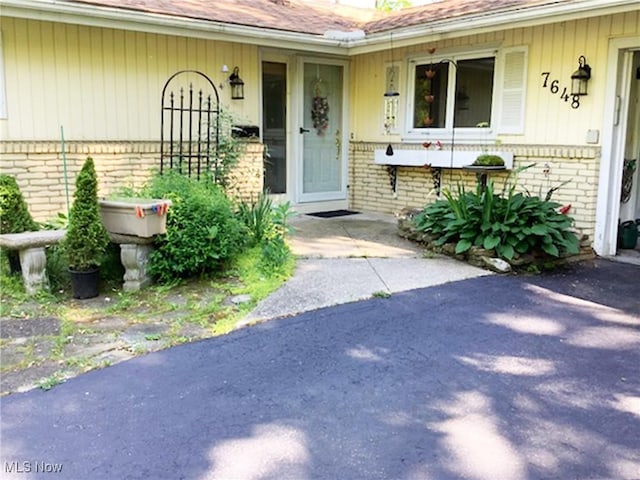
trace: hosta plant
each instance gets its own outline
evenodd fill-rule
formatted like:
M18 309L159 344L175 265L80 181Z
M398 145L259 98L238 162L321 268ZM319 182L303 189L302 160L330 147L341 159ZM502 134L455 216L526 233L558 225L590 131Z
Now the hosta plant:
M447 243L455 243L455 254L463 254L473 246L481 247L489 250L493 249L499 256L507 260L511 260L518 255L543 252L551 256L556 257L566 254L576 254L579 250L578 238L570 229L574 220L565 214L557 212L561 204L537 197L515 192L515 183L500 195L494 192L494 184L491 180L484 189L479 184L474 192L469 192L460 187L455 195L449 191L444 191L445 199L437 201L427 206L415 219L417 230L428 233L435 238L434 245L441 246Z

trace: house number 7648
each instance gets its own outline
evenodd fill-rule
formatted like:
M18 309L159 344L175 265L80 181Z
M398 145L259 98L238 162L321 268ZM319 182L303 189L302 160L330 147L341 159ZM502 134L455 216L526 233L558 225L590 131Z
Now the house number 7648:
M571 95L567 92L567 88L563 86L562 93L560 90L559 80L555 79L549 83L550 72L542 72L542 76L544 79L542 86L544 88L548 87L551 94L559 94L561 99L568 103L571 98L571 108L575 109L579 108L580 104L580 95Z

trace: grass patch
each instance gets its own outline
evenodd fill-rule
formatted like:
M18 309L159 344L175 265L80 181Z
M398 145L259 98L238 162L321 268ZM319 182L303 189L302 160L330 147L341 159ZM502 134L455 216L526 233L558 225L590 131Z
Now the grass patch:
M266 273L264 268L262 247L258 245L246 251L236 259L231 271L233 277L238 279L238 282L230 287L230 294L235 295L247 295L251 296L251 301L238 305L235 312L220 320L213 327L213 334L222 334L227 333L233 329L238 319L247 314L260 301L269 295L282 285L293 273L295 266L295 259L293 255L289 255L284 264L279 267L278 271Z
M377 291L372 294L372 296L375 298L386 298L384 299L391 297L391 293L386 291Z
M62 358L64 355L64 347L72 341L77 329L76 325L72 322L63 320L61 326L60 334L56 336L54 342L54 346L51 352L51 356L55 358Z
M234 294L250 294L253 300L258 301L263 299L275 290L292 275L295 267L295 259L291 254L286 260L279 272L270 273L265 273L262 267L262 249L258 246L248 250L238 258L235 264L235 272L243 287L232 292Z
M56 372L48 377L47 377L40 380L37 384L38 387L46 391L51 390L55 386L64 382L66 378L62 372Z

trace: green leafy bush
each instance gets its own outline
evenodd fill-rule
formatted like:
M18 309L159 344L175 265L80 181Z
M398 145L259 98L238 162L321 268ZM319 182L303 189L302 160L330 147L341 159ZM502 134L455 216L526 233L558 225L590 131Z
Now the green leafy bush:
M67 257L63 247L60 245L53 245L46 249L46 270L51 292L57 292L63 290L69 290L71 287L71 282L69 274L69 266Z
M560 204L534 196L530 196L515 192L515 184L511 185L506 195L494 194L494 184L491 180L485 189L478 185L475 192L468 192L459 187L455 196L449 191L444 192L445 200L439 200L427 206L415 219L417 230L430 233L435 239L434 245L441 246L447 243L455 243L455 254L463 254L473 246L495 250L500 257L511 261L516 255L543 252L554 257L564 254L576 254L579 250L579 243L575 234L569 230L573 223L572 218L557 211Z
M74 201L70 211L69 220L69 225L66 236L62 243L71 269L77 271L88 271L100 265L109 242L108 234L102 223L99 211L98 198L97 178L94 163L92 157L88 157L76 179L76 189L74 195Z
M268 276L281 274L291 256L291 251L286 242L286 236L292 231L288 221L294 214L289 201L274 207L271 200L267 194L263 194L255 201L250 203L241 202L237 212L237 216L247 228L250 235L250 246L260 245L262 252L260 267L263 273Z
M277 206L271 210L271 224L262 242L262 257L260 265L262 272L269 276L282 274L286 270L288 262L291 258L291 251L286 242L286 236L291 233L292 229L289 223L289 219L295 214L291 208L290 203L286 202Z
M226 190L230 187L230 175L232 170L238 163L240 157L246 149L246 143L242 141L234 135L235 125L238 121L231 112L225 108L221 108L219 115L219 130L217 150L215 148L215 139L211 137L211 144L213 149L214 159L211 168L211 175L214 182Z
M3 174L0 177L0 233L21 233L27 231L35 231L39 230L38 224L33 219L29 211L26 203L15 178L9 175ZM20 267L19 257L17 251L5 251L3 255L7 258L13 271L19 271Z
M162 282L170 282L178 278L186 278L218 270L229 260L239 253L245 244L246 230L240 221L235 217L230 203L221 187L210 181L191 179L176 172L168 172L163 175L154 177L149 188L149 194L154 198L164 198L171 199L173 203L167 214L167 234L156 238L155 249L149 257L149 273Z
M251 237L251 245L261 244L269 232L273 227L272 201L267 194L261 194L256 201L250 202L243 201L238 205L237 216L247 228Z
M14 177L3 174L0 177L0 233L21 233L27 231L35 231L39 230L38 224L33 219L28 209L26 202Z
M59 211L56 216L48 219L41 224L42 229L47 230L66 229L68 228L69 220L65 214Z

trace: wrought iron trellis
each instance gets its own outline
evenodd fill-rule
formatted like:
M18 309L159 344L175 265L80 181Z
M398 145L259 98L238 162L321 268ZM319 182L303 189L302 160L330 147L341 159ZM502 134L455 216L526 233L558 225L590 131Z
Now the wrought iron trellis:
M218 92L214 84L209 77L200 71L192 70L183 70L175 73L166 82L162 91L161 108L160 171L161 175L166 168L177 169L179 173L186 174L191 177L194 173L198 179L203 171L213 173L213 180L218 182L218 161L220 118L220 105ZM172 81L178 77L187 74L195 74L203 78L210 89L206 94L201 87L197 93L197 99L194 99L193 83L190 82L186 99L184 86L180 86L177 100L174 90L170 90L167 98L167 90ZM168 139L164 136L168 127Z

